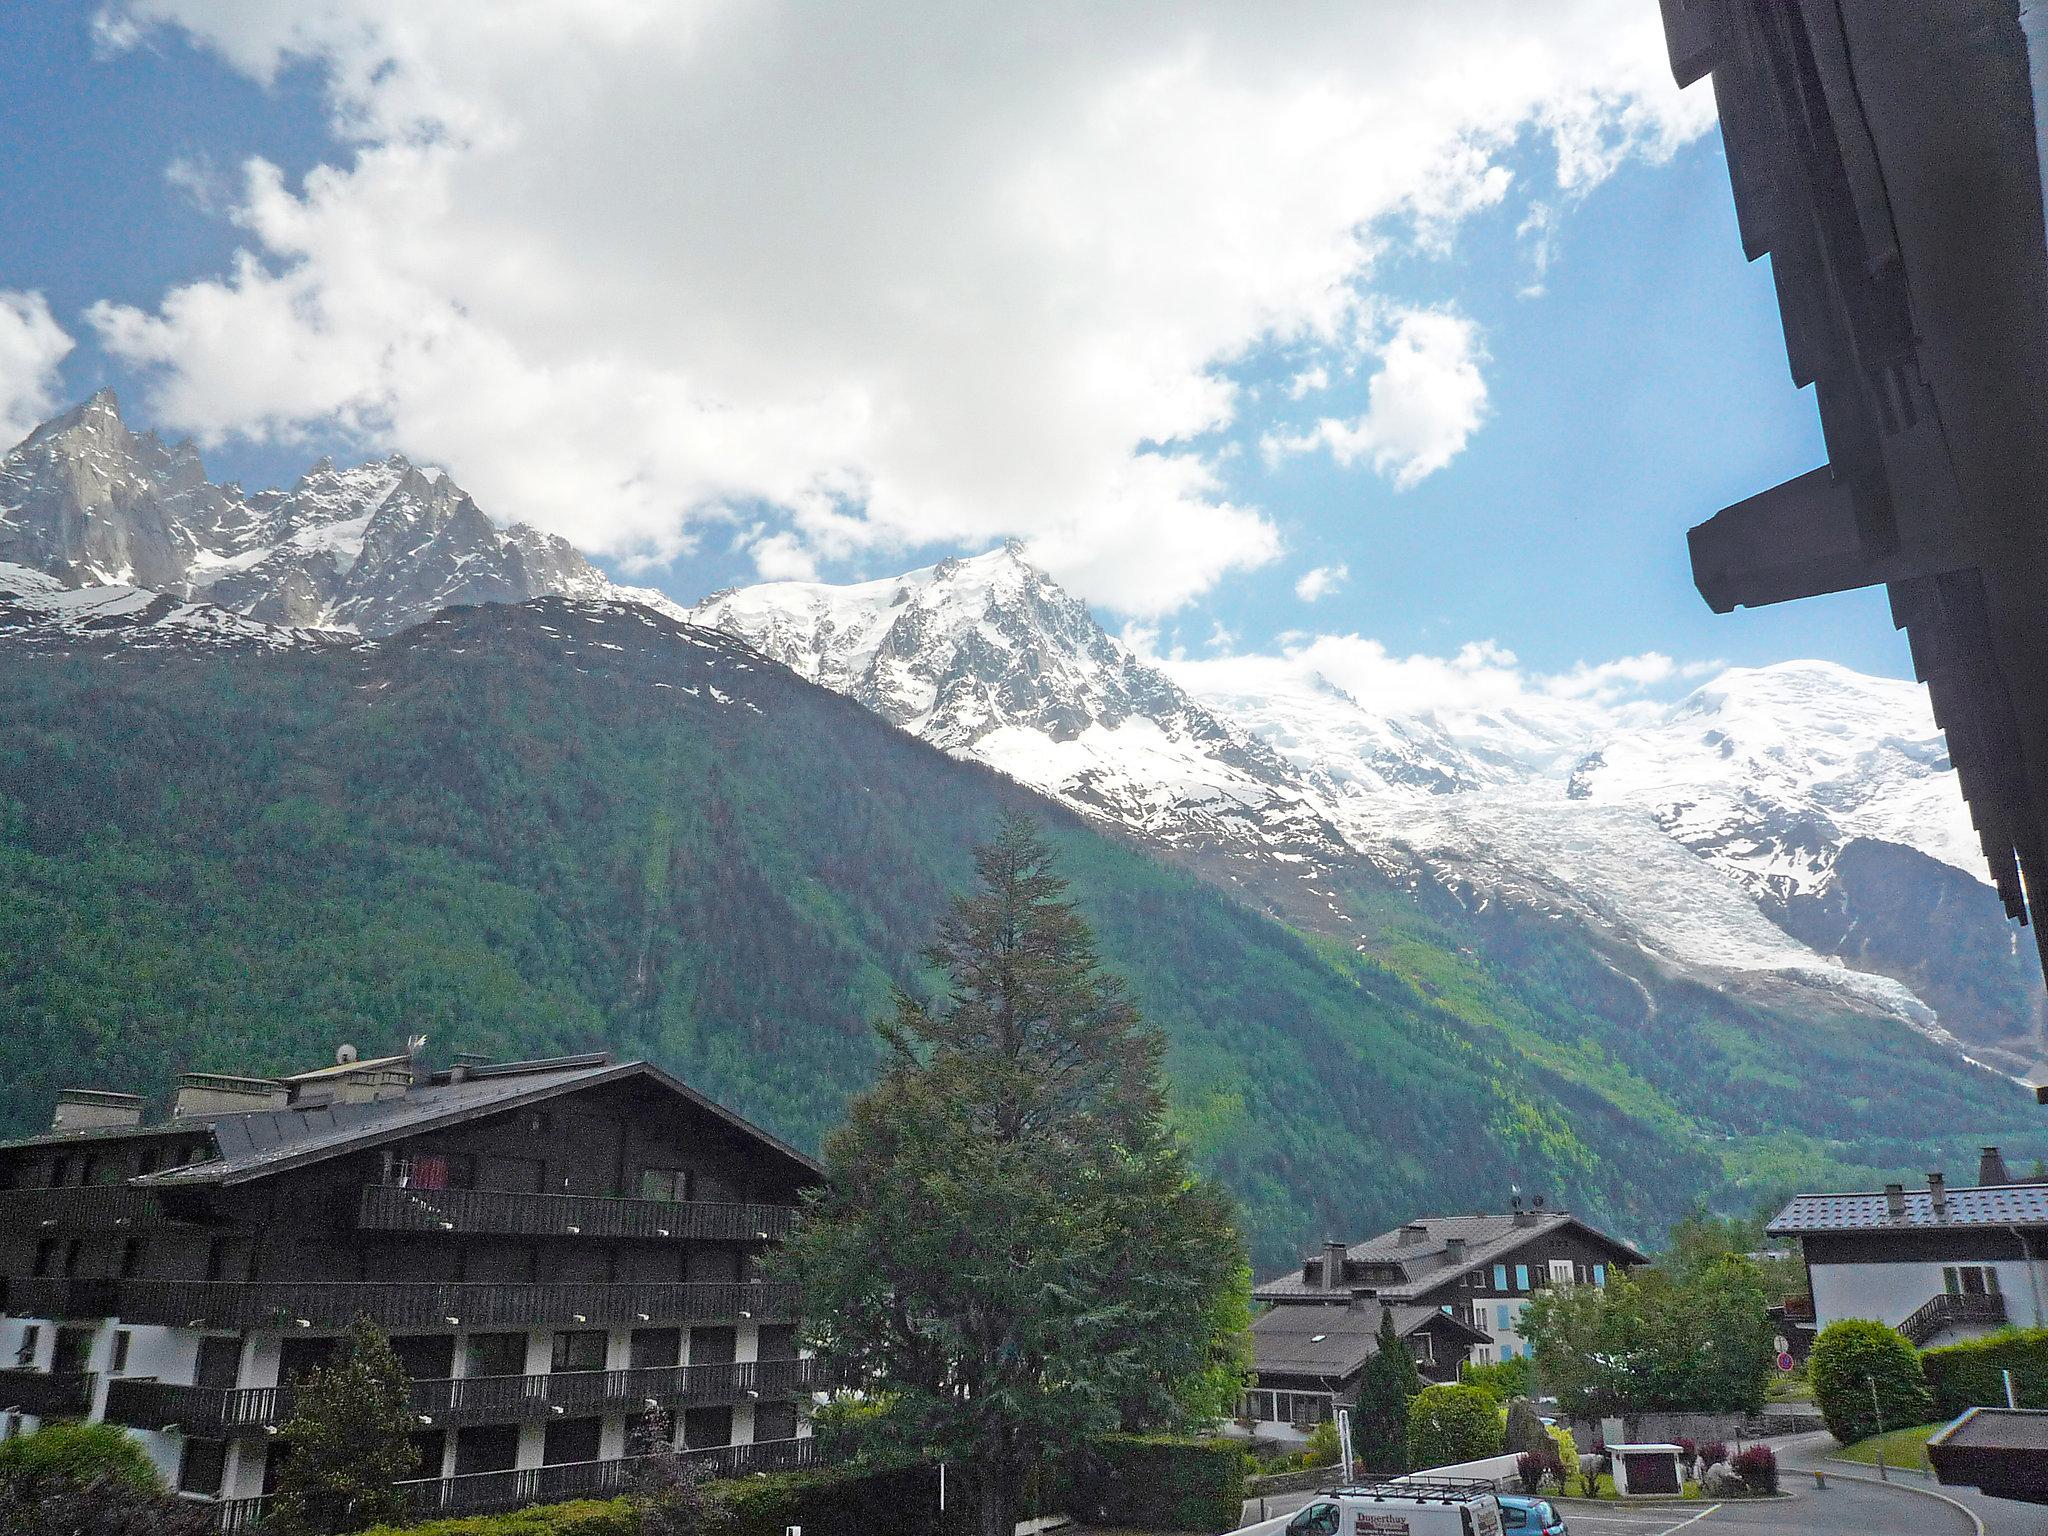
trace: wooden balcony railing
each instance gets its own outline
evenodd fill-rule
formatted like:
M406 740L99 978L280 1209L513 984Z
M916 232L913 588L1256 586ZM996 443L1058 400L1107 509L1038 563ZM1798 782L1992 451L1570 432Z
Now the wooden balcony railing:
M116 1282L112 1280L15 1276L5 1280L5 1313L10 1316L53 1319L89 1319L116 1315Z
M115 1231L138 1230L171 1224L154 1192L118 1184L9 1189L0 1192L0 1227L13 1230Z
M1923 1347L1945 1330L1955 1326L1981 1325L2000 1326L2008 1320L2005 1299L2002 1294L1951 1295L1943 1294L1930 1299L1899 1325L1899 1332L1917 1347Z
M695 1240L767 1241L786 1235L795 1217L794 1207L750 1202L672 1202L577 1195L462 1189L427 1190L375 1184L362 1190L357 1217L359 1227L378 1230L441 1231L494 1235Z
M334 1330L364 1316L383 1327L425 1331L496 1327L574 1327L645 1323L792 1322L798 1306L797 1287L783 1283L656 1283L652 1284L448 1282L210 1282L13 1278L7 1284L7 1312L19 1316L61 1318L118 1316L125 1322L172 1327L266 1327Z
M12 1368L0 1370L0 1414L10 1411L42 1417L83 1417L89 1410L95 1388L95 1376L91 1373L54 1373Z
M423 1379L412 1383L408 1408L426 1427L542 1420L557 1416L641 1411L650 1403L671 1409L790 1398L810 1392L820 1380L815 1360L807 1359L526 1375ZM292 1416L294 1395L290 1386L224 1389L124 1378L110 1382L104 1416L109 1421L147 1430L174 1426L201 1438L231 1438L240 1433L275 1430Z

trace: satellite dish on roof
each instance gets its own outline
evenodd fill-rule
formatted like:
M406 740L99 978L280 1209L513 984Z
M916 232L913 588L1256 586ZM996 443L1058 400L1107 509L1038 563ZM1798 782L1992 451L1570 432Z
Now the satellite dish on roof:
M344 1043L337 1047L335 1054L336 1065L347 1065L358 1061L359 1053L357 1047L349 1043Z

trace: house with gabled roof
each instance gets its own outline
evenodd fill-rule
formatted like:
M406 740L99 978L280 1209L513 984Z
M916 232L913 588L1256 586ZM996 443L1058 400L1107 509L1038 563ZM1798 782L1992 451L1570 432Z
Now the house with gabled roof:
M654 1066L590 1055L498 1064L467 1056L434 1071L412 1052L361 1060L345 1046L331 1065L279 1078L187 1072L166 1118L147 1124L140 1096L95 1089L61 1093L50 1131L0 1146L0 1434L21 1433L54 1416L124 1424L185 1496L217 1502L224 1530L253 1523L288 1453L294 1379L327 1358L341 1332L360 1316L388 1333L411 1379L419 1475L404 1487L420 1513L479 1511L617 1490L658 1413L675 1443L716 1473L807 1463L812 1366L796 1347L797 1293L759 1271L820 1169L812 1159Z
M1604 1285L1610 1274L1649 1262L1644 1254L1565 1210L1547 1207L1540 1198L1525 1206L1518 1198L1506 1213L1422 1217L1355 1245L1331 1241L1299 1267L1255 1286L1253 1299L1269 1308L1253 1324L1256 1383L1240 1406L1240 1419L1257 1437L1291 1441L1354 1399L1358 1373L1375 1348L1382 1308L1390 1311L1425 1380L1454 1380L1462 1363L1489 1363L1528 1352L1519 1330L1520 1313L1529 1298L1551 1285Z
M1801 1194L1790 1201L1766 1228L1772 1236L1799 1238L1818 1328L1844 1318L1872 1319L1896 1327L1918 1347L1951 1342L2014 1325L2048 1327L2048 1180L2012 1177L1997 1146L1982 1149L1975 1184L1951 1187L1941 1172L1930 1173L1924 1188L1894 1183L1879 1191Z

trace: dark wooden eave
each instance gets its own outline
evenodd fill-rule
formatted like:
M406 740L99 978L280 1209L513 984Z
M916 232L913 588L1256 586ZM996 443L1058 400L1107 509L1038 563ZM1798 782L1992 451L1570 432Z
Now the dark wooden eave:
M1689 534L1695 581L1717 612L1884 583L1942 727L2005 911L2023 924L2048 877L2048 395L2048 257L2030 54L2015 0L1662 0L1671 64L1681 86L1711 74L1745 254L1770 255L1793 380L1815 386L1828 463L1726 509ZM2045 970L2048 943L2035 924Z

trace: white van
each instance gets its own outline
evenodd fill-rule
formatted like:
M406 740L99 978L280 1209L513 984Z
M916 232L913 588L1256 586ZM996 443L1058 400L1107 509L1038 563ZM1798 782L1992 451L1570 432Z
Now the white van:
M1483 1481L1407 1480L1346 1486L1318 1493L1286 1526L1286 1536L1502 1536L1503 1520L1491 1484Z

